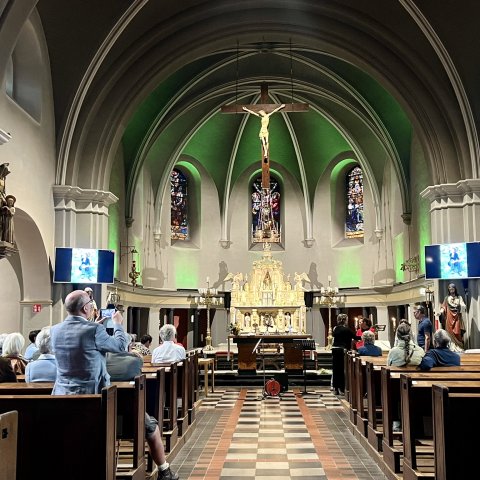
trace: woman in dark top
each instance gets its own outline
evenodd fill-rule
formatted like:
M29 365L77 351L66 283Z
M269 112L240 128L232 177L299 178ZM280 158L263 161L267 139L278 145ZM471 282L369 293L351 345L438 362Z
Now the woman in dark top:
M339 314L337 317L337 325L333 330L332 366L332 386L334 389L336 394L343 394L345 386L344 367L344 351L351 349L352 340L358 339L354 332L348 327L348 316L345 314Z
M333 347L338 347L350 350L352 341L353 340L357 339L357 337L353 331L348 327L348 316L345 314L339 314L337 317L337 326L333 330Z

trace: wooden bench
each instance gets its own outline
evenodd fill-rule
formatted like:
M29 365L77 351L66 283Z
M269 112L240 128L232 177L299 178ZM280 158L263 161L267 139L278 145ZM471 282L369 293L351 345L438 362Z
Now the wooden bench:
M132 447L125 448L125 443L121 450L117 446L117 453L121 452L120 462L116 462L116 479L144 480L145 476L145 379L143 375L130 382L114 382L116 389L116 408L117 412L116 423L116 441L127 440ZM40 382L36 383L0 383L0 396L9 395L40 395L51 396L52 389L54 384L49 382Z
M368 406L368 416L367 435L368 441L377 451L381 452L384 435L384 418L388 418L387 424L392 443L393 441L391 426L393 419L390 415L395 413L389 400L384 407L382 400L382 390L381 369L386 368L399 381L399 377L400 373L414 373L422 375L431 373L464 372L469 372L480 371L480 366L476 365L453 367L437 367L428 372L420 372L416 366L402 367L394 367L396 366L385 367L368 361L366 368L367 398ZM399 386L398 393L395 398L399 398Z
M394 420L402 420L400 377L403 374L408 374L415 378L432 379L438 381L449 378L453 374L462 374L469 373L470 368L474 369L473 373L480 371L478 366L466 367L467 366L451 367L437 367L428 372L419 371L416 367L381 367L382 422L383 436L382 444L383 460L389 469L396 474L402 472L403 444L403 432L394 432L392 426Z
M146 471L145 450L145 408L146 380L144 375L136 377L134 381L128 382L113 382L117 389L117 441L122 441L123 448L117 447L118 456L117 457L116 480L123 479L144 480ZM125 442L128 442L128 447L125 449Z
M163 405L163 414L159 415L162 419L161 429L162 435L165 439L165 448L166 452L171 452L178 440L177 410L178 368L176 363L170 364L160 364L143 367L142 372L147 376L147 392L148 398L152 399L151 392L154 391L153 395L160 395L162 391L165 392L164 400L159 397L159 409ZM160 368L164 370L164 389L161 388L161 378L159 381L157 372ZM152 407L147 407L147 412L153 415L153 411L148 409ZM155 378L156 382L150 381Z
M478 433L480 429L480 417L477 413L480 406L480 393L458 393L454 392L444 385L433 385L433 409L434 459L435 480L446 480L454 478L468 478L472 476L472 462L478 452ZM471 416L465 413L472 412Z
M0 479L5 480L16 480L17 448L18 422L18 411L10 411L0 415Z
M39 476L39 465L45 465L45 459L51 458L54 451L54 460L47 464L49 480L81 480L95 476L107 480L113 480L115 476L116 395L117 391L115 386L106 387L99 395L77 395L62 396L40 395L0 395L0 414L14 410L18 411L17 480L30 480Z
M355 424L359 431L366 437L368 436L368 406L367 383L366 371L368 363L381 366L386 365L386 357L357 356L353 361L353 366L354 370L352 382L353 381L354 408L356 409Z
M470 374L463 374L461 380L414 380L410 375L401 375L401 392L404 458L403 463L403 480L412 480L422 478L434 478L434 457L433 434L432 403L432 388L434 383L440 383L448 387L450 391L457 393L480 393L480 377L479 373L473 373L470 379L463 376ZM463 443L463 439L459 438L457 440ZM461 374L455 374L456 378Z

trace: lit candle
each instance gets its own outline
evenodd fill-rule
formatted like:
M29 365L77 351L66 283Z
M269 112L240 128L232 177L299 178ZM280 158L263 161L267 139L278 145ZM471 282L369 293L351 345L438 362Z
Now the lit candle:
M328 280L329 284L331 281L331 277L332 276L328 275Z
M207 284L209 284L209 276L207 276L206 279Z

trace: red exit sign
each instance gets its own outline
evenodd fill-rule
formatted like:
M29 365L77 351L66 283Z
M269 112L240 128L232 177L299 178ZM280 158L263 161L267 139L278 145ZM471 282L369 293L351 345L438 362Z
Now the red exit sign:
M37 313L41 312L42 308L42 305L40 304L34 304L32 308L33 312L33 313Z

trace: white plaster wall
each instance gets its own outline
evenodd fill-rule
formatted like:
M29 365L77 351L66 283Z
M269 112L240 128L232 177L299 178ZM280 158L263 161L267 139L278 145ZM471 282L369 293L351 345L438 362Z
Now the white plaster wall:
M2 308L0 316L0 333L9 333L20 330L20 307L21 293L18 279L12 264L9 259L4 259L0 261L1 294Z
M48 302L51 296L49 281L50 276L48 258L54 255L54 215L52 189L55 179L55 139L53 109L53 99L50 74L49 59L42 28L38 15L34 10L30 20L36 32L42 57L41 69L35 73L35 77L41 85L42 97L41 118L39 122L35 120L9 97L5 94L5 80L1 71L0 106L0 128L12 134L12 139L0 147L0 163L7 162L12 173L6 178L6 192L16 196L18 211L28 212L28 223L23 224L27 230L18 229L18 245L20 249L21 267L22 272L20 276L3 275L7 267L7 260L0 260L2 292L1 291L2 310L7 312L9 326L16 330L28 329L28 324L23 325L23 315L20 303L24 298ZM40 247L41 257L31 258L26 251L21 251L22 245L28 246L29 227L40 234L36 239ZM51 309L47 308L42 314L42 322L49 322ZM36 279L25 285L17 279ZM19 32L12 32L12 45ZM28 63L28 57L21 60ZM8 284L7 291L3 286Z
M12 135L12 140L0 147L0 163L8 162L12 173L6 178L7 193L14 194L17 199L16 206L27 212L39 229L48 255L52 256L54 251L54 217L52 192L51 188L55 180L55 138L53 108L53 99L50 72L49 59L41 24L35 11L30 18L36 30L40 44L43 61L42 70L36 73L42 88L42 113L40 122L36 121L10 98L6 95L3 77L0 92L0 128L7 131Z

